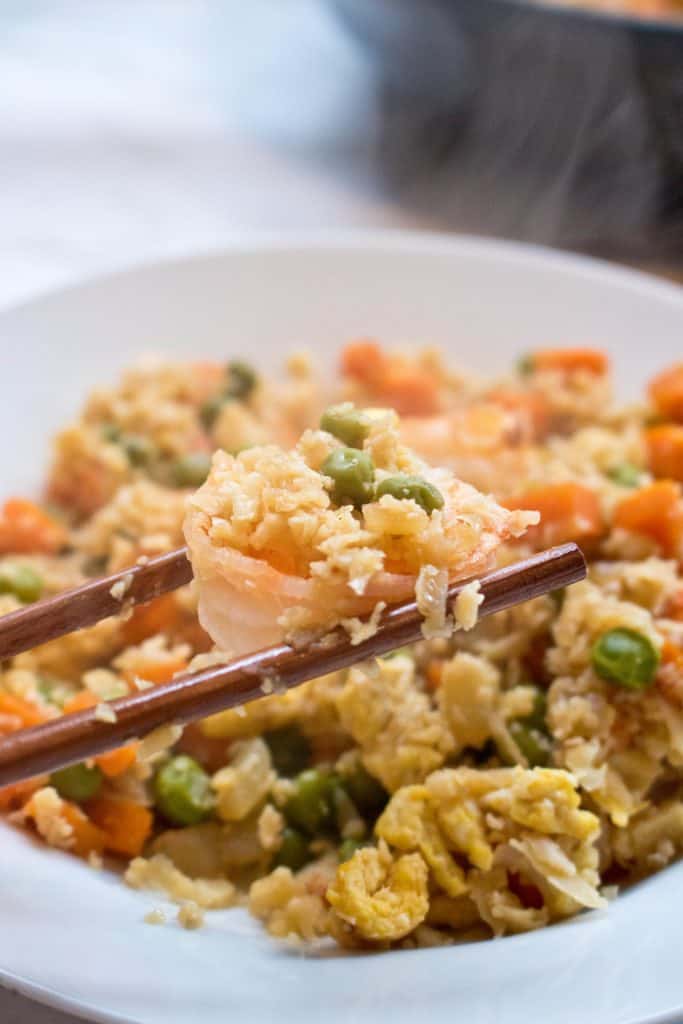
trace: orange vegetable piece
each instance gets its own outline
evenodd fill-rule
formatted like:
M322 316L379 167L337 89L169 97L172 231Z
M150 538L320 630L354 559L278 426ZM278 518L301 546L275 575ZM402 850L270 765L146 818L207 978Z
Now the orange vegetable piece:
M96 696L90 690L82 690L67 701L63 707L63 713L69 714L95 707L99 702Z
M609 367L609 361L606 353L598 349L586 348L563 348L561 349L543 349L535 351L532 356L534 370L553 370L565 373L572 373L578 371L583 371L599 375L607 374Z
M63 801L62 815L71 826L73 830L73 844L70 848L71 852L82 857L88 857L91 853L102 854L106 846L106 837L103 831L89 820L87 816L79 806L69 801Z
M161 596L148 603L134 607L131 617L122 626L122 636L125 646L137 645L149 637L162 632L167 632L171 630L178 624L180 616L178 606L173 594L169 593Z
M683 707L683 650L669 640L665 640L662 647L660 665L656 678L656 684L659 690L666 699L679 707Z
M663 424L649 428L645 433L645 438L648 454L649 466L653 474L658 477L663 477L683 482L683 425L673 424Z
M19 498L12 498L5 502L0 515L0 554L11 553L54 553L63 546L68 536L64 527L33 502Z
M434 693L440 686L442 681L444 664L443 660L433 660L429 662L426 671L426 678L427 688Z
M343 375L364 381L375 381L382 377L386 370L388 360L381 348L376 342L369 340L360 340L347 344L341 353L341 371Z
M96 756L94 760L104 774L112 778L122 774L135 762L138 747L137 743L131 743ZM65 714L73 713L95 707L99 702L98 698L90 691L84 690L77 694L65 704L63 710Z
M659 414L667 418L683 423L683 363L678 363L664 370L651 381L648 389L651 400Z
M41 776L13 784L0 788L0 812L6 812L19 809L27 802L38 789L48 784L48 776Z
M378 384L376 393L379 402L396 410L400 415L411 416L427 416L439 411L439 402L438 383L428 371L420 368L397 364L389 368Z
M534 486L516 497L503 502L506 508L536 510L540 512L541 522L527 531L525 538L544 547L569 541L585 541L599 537L603 531L603 517L598 499L593 491L583 485L572 482L559 483Z
M160 684L170 681L174 675L187 667L187 660L180 656L162 660L146 659L140 658L134 671L124 671L124 678L131 683L136 676L155 684Z
M637 490L620 502L615 509L613 519L614 526L649 538L659 545L666 556L679 557L683 552L683 502L679 484L670 480L660 480Z
M69 850L79 856L86 857L91 853L101 854L105 847L105 837L101 830L90 821L82 809L78 805L66 800L62 800L61 816L71 827L73 831L72 841ZM35 818L35 810L32 797L24 808L24 813L27 818Z
M48 719L48 715L45 711L26 699L6 692L0 692L0 715L16 719L18 728L24 728L40 724ZM14 731L7 728L5 731ZM4 731L0 726L0 732Z
M107 851L129 857L134 857L140 854L151 833L153 824L153 816L151 810L132 800L101 795L86 803L86 810L89 817L104 834L104 846Z
M387 356L376 342L368 340L359 340L348 345L342 350L341 365L342 374L360 381L370 388L378 402L393 408L401 415L429 415L439 411L438 384L433 375L423 368L412 365L400 358Z
M542 438L547 432L550 425L551 413L548 401L545 396L537 392L499 388L488 393L488 399L514 414L518 422L519 440L536 439Z
M138 747L138 743L132 743L95 756L94 760L105 776L113 778L122 774L135 763Z
M673 619L677 621L683 621L683 588L677 591L668 601L664 610L664 617Z

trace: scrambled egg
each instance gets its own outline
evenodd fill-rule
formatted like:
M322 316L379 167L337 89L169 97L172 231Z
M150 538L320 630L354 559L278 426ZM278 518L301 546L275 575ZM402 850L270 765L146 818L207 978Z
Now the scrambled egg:
M338 915L364 938L373 941L394 941L404 937L425 919L429 906L427 865L418 853L394 857L382 843L378 848L363 848L357 851L352 858L340 866L333 882L327 890L327 899Z

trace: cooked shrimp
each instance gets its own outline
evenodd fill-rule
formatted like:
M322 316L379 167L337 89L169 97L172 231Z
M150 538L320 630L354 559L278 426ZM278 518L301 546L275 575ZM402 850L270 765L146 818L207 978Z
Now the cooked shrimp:
M532 442L543 428L544 422L533 406L521 403L515 407L511 400L506 402L485 398L437 416L405 417L401 420L400 432L402 441L433 465L445 466L458 476L481 490L502 492L515 487L517 480L527 478L535 460L536 450Z
M444 470L431 468L400 443L398 418L392 413L369 415L346 404L324 418L328 431L307 431L290 453L273 446L248 449L236 457L216 452L208 480L189 502L184 530L199 588L200 621L221 648L241 652L276 642L301 630L319 632L371 612L380 603L396 603L414 594L424 566L443 570L444 581L472 577L488 569L500 544L538 520L534 513L510 512ZM359 448L342 447L339 437L353 434Z

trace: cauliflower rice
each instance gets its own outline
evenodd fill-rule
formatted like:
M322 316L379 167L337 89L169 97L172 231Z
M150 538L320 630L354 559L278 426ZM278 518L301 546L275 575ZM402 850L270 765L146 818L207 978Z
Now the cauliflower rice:
M323 386L306 356L296 353L280 381L260 377L244 363L143 364L88 399L78 420L57 436L44 504L11 497L0 511L0 600L3 613L101 574L125 569L182 543L183 521L192 553L196 582L131 612L119 583L122 615L14 658L0 670L0 735L86 707L113 721L107 701L283 637L298 643L338 625L359 642L372 633L386 604L415 594L425 620L421 643L279 694L274 680L262 699L181 729L173 727L69 769L0 790L0 814L59 850L99 866L104 854L122 862L127 884L172 901L181 927L197 929L213 910L244 904L275 938L371 949L441 945L532 930L587 910L603 909L622 887L671 863L683 849L683 364L662 371L640 405L625 407L613 402L606 356L591 349L538 350L497 381L481 381L454 369L435 351L392 352L362 340L345 347L338 379ZM587 581L477 622L480 573L566 539L578 541L590 561ZM471 580L453 608L445 600L453 578ZM346 475L349 449L365 477ZM156 907L146 919L161 924L168 914Z

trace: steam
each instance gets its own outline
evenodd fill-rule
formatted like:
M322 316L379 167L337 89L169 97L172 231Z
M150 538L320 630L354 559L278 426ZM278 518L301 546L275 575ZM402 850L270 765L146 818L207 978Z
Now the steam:
M411 103L388 87L384 95L384 165L402 202L413 204L441 225L445 220L457 229L512 236L536 242L579 248L618 247L621 252L637 252L652 233L657 201L658 167L650 120L639 85L633 50L626 31L578 32L562 19L543 18L541 23L523 16L506 20L500 32L489 33L484 51L468 50L453 18L448 28L458 45L460 94L465 80L472 89L469 98L434 90L426 102L427 85L422 81L420 100Z

